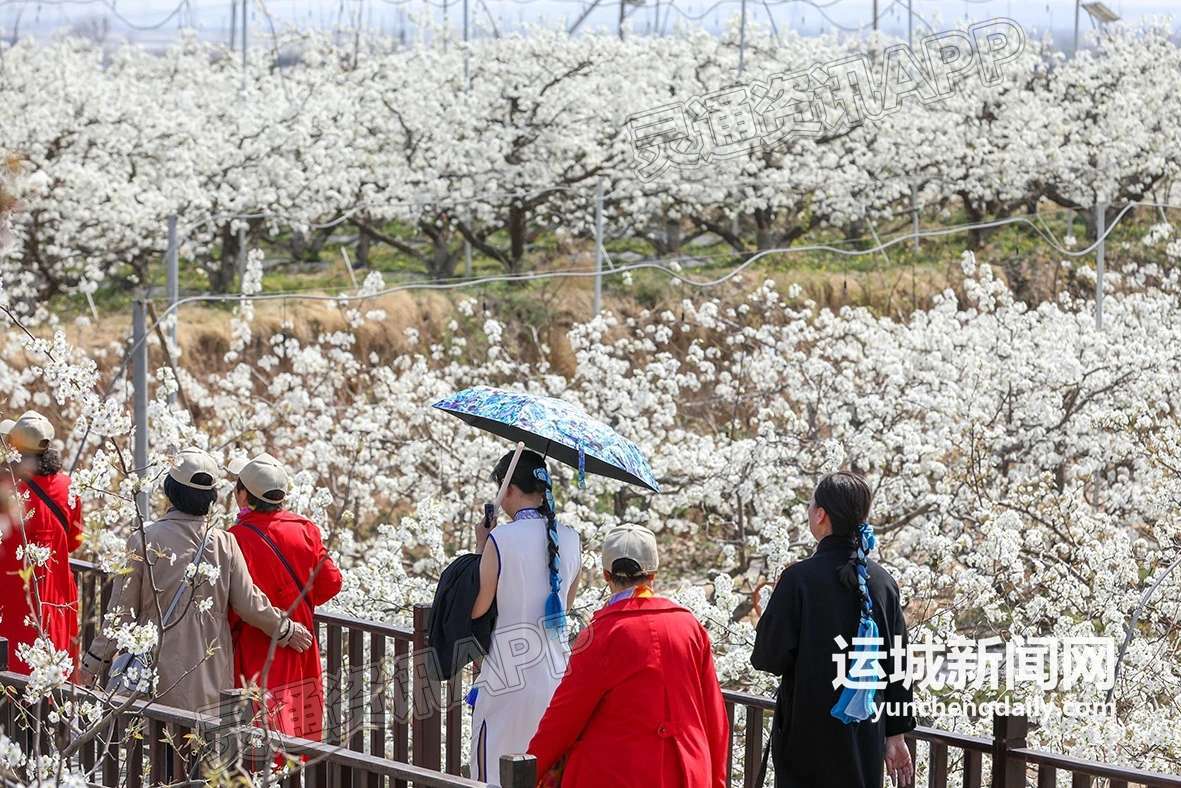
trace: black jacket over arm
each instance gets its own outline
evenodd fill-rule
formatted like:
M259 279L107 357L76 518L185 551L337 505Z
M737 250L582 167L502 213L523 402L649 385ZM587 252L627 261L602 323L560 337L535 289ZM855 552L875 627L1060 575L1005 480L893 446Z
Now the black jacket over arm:
M495 601L489 611L475 621L470 617L480 588L480 554L460 555L442 571L434 597L428 631L429 644L435 657L434 664L428 663L428 669L438 670L438 680L448 679L460 672L466 664L487 654L497 614Z
M835 636L842 636L851 644L860 620L859 592L843 585L837 573L849 561L849 542L829 536L820 542L814 555L785 569L759 622L751 662L754 668L781 676L771 741L777 788L881 788L883 780L884 738L914 729L913 716L888 716L845 725L830 714L842 689L832 687L837 675ZM889 653L898 634L906 644L906 627L896 583L885 570L872 561L869 565L869 585L876 620L886 656L881 665L888 678L893 668ZM912 693L898 681L875 695L874 704L910 704Z

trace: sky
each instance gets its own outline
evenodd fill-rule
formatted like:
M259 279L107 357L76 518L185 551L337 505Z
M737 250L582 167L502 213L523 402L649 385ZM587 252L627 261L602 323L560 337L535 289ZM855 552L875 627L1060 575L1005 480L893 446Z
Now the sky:
M129 39L150 47L167 45L183 28L191 28L207 39L230 41L231 17L241 0L0 0L0 42L9 43L16 37L44 37L70 30L101 34L109 40ZM329 30L366 29L396 35L412 35L416 22L432 19L461 35L464 0L250 0L248 41L264 41L272 25ZM1073 35L1076 0L911 0L916 35L967 18L976 21L1002 16L1014 19L1030 34L1051 33L1059 44L1069 48ZM872 25L874 0L745 0L748 22L767 31L793 29L809 36L835 30L855 33ZM628 0L626 28L634 34L672 33L679 25L717 31L739 16L744 0ZM467 0L473 37L518 30L530 24L568 28L592 0ZM1131 24L1173 13L1181 21L1181 3L1158 0L1105 0L1110 8ZM617 31L620 0L603 0L584 20L580 32ZM881 29L901 35L907 34L907 0L878 0ZM1092 27L1085 11L1079 25L1084 34Z

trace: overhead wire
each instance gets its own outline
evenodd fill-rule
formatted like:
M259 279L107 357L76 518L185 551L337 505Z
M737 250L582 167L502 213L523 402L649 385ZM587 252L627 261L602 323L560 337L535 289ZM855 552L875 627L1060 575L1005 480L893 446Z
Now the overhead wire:
M708 289L722 285L734 279L759 261L769 256L810 252L823 252L852 258L880 254L893 247L915 239L942 237L966 231L988 229L1017 224L1028 225L1058 253L1071 257L1087 256L1107 239L1130 211L1138 207L1181 209L1181 204L1146 201L1134 201L1126 204L1093 243L1075 251L1062 246L1052 232L1027 217L1010 217L944 228L930 228L898 234L872 247L850 250L826 244L815 244L760 250L726 273L711 279L696 279L680 272L680 261L692 263L695 258L688 256L638 261L619 265L609 270L574 269L497 274L480 277L437 281L433 280L404 283L365 293L313 294L289 291L247 294L204 294L183 297L161 310L141 341L127 348L130 355L152 336L157 326L182 306L199 303L234 303L293 300L345 304L379 298L399 292L416 291L449 291L472 287L486 288L490 284L518 283L554 279L581 279L622 275L638 271L653 270L689 287Z

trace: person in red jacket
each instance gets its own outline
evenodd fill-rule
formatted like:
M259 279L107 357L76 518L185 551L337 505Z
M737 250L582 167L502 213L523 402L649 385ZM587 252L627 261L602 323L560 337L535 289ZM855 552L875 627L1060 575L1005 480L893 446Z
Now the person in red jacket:
M325 549L316 523L282 508L291 480L282 465L267 453L252 460L239 470L236 494L240 510L236 524L229 529L239 543L254 581L275 607L285 611L315 635L314 610L335 596L342 587L341 573ZM237 686L256 685L265 693L269 726L278 732L316 741L321 740L324 699L318 643L302 653L281 649L271 652L271 636L231 615L236 680Z
M78 591L69 563L70 553L80 545L82 530L81 506L76 498L71 502L69 476L61 471L61 455L49 446L54 437L54 427L43 415L29 410L18 419L0 422L5 448L20 452L21 460L3 469L2 486L11 494L14 478L18 497L0 528L0 637L8 641L10 671L28 675L30 668L16 653L19 644L32 644L42 632L57 650L68 652L77 665L79 625L78 614ZM23 503L25 519L23 532L19 521ZM27 583L23 575L32 569Z
M646 527L618 526L608 533L603 546L604 577L614 594L575 642L567 671L529 744L529 753L536 757L540 785L568 788L726 788L728 753L728 722L706 631L689 611L651 592L658 562L655 536Z

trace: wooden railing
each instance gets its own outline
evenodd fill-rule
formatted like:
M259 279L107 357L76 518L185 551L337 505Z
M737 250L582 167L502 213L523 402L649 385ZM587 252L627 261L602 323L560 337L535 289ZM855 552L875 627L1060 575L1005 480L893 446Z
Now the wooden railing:
M454 776L461 775L463 691L459 678L442 685L429 679L427 632L430 606L418 605L414 610L412 630L327 612L316 612L319 642L326 655L326 745ZM991 788L1055 787L1059 771L1070 776L1072 788L1108 788L1181 788L1181 777L1081 760L1026 748L1027 718L1020 716L996 716L991 739L920 727L906 737L916 764L923 756L930 788L947 788L952 764L962 773L963 788L982 788L985 763L990 764ZM742 692L723 691L730 727L729 785L738 786L736 766L741 765L741 786L755 788L774 700ZM94 611L107 602L105 586L92 563L71 561L79 580L81 610ZM393 675L380 668L393 655ZM403 788L406 778L396 778L395 788Z
M66 766L83 771L90 783L110 788L140 788L146 784L182 783L239 763L254 772L269 767L277 752L301 761L304 766L274 782L292 788L319 787L380 788L411 785L415 788L487 788L487 784L418 765L344 748L328 742L314 742L269 731L263 746L255 742L253 704L242 690L225 690L215 714L164 706L149 700L127 700L116 695L112 699L113 718L71 755ZM47 753L53 739L59 752L78 734L67 731L66 722L48 723L49 701L43 701L28 711L37 718L36 727L23 720L17 703L0 702L0 728L28 753L34 751L33 727L41 739L40 752ZM536 788L535 762L530 756L503 756L499 772L501 788ZM0 638L0 686L19 695L28 684L28 676L7 671L8 644ZM64 690L61 699L69 699L71 690Z
M953 733L919 726L905 738L913 760L918 765L920 755L925 755L928 788L947 788L951 775L950 764L957 761L963 788L983 788L984 763L990 763L991 788L1024 788L1035 785L1039 788L1055 788L1059 770L1071 777L1071 788L1099 788L1103 779L1110 788L1129 788L1134 785L1149 788L1181 788L1181 777L1098 763L1026 748L1028 725L1026 717L997 715L994 719L992 738ZM743 767L743 788L755 788L765 739L764 722L774 712L774 700L739 692L723 691L731 726L731 767L737 753L734 746L735 708L743 708L745 722L740 750ZM919 742L924 743L925 754L919 751Z

